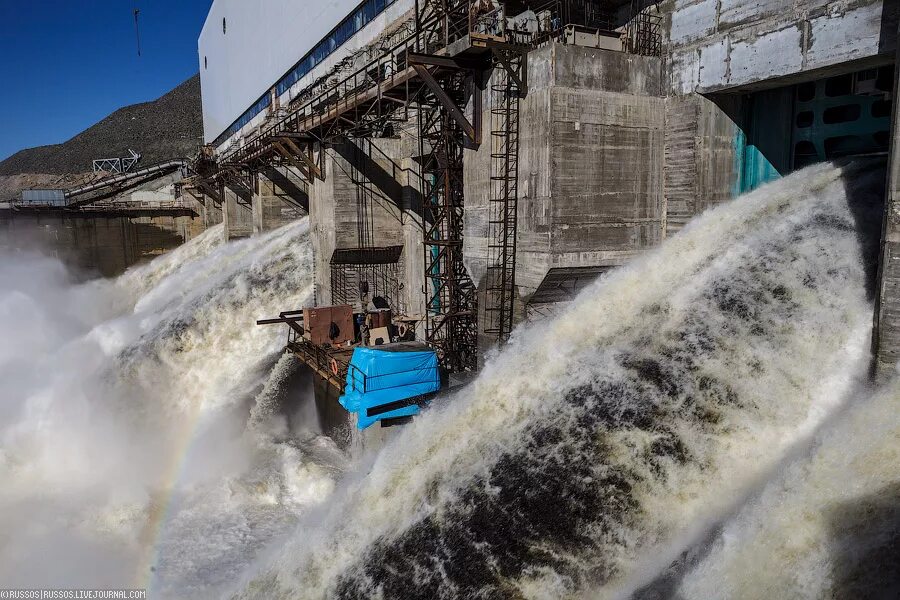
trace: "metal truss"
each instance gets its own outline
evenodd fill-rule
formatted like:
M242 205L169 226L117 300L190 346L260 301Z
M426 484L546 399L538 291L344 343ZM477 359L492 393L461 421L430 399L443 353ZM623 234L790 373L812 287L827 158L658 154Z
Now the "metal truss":
M138 163L142 155L129 148L129 156L120 158L111 158L93 159L92 166L93 173L110 173L114 174L125 173L129 171Z
M240 165L234 165L230 164L223 166L221 172L221 180L223 185L234 193L238 205L248 210L252 210L252 197L258 190L258 176L256 172L247 169Z
M419 115L419 132L424 190L423 222L426 289L426 343L436 350L443 365L453 373L477 368L477 289L468 274L463 261L463 226L464 208L463 185L463 151L467 140L471 140L465 126L456 119L434 93L423 99ZM457 70L443 80L451 100L462 106L462 94L471 75Z

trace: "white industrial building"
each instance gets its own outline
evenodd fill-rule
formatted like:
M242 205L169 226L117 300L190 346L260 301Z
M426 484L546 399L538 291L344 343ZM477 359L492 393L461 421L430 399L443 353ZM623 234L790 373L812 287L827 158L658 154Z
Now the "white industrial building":
M326 2L311 0L267 0L263 2L248 2L244 0L214 0L198 40L199 67L201 78L204 134L205 142L220 146L236 133L249 131L258 126L273 107L285 105L302 90L331 69L339 62L373 41L392 23L414 7L414 0L330 0Z

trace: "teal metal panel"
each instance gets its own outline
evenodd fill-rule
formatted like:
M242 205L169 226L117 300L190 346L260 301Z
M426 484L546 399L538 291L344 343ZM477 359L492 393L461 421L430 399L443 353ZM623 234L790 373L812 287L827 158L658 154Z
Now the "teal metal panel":
M846 94L829 96L826 92L827 79L814 82L814 95L810 98L805 97L796 99L792 129L793 144L792 167L796 169L810 164L848 155L882 151L886 150L890 123L890 114L880 115L879 104L884 101L883 96ZM835 123L833 116L830 120L828 115L843 115L847 120ZM799 92L800 86L795 86Z
M777 167L773 165L760 149L757 145L750 144L745 146L743 165L743 171L741 175L741 185L740 192L743 193L754 189L767 182L780 178L782 174Z
M789 125L793 115L793 87L786 87L754 93L748 98L744 121L748 123L747 139L744 148L739 191L743 193L754 189L765 183L779 178L790 171L791 134Z
M887 71L878 70L877 75L878 86L871 95L852 94L856 75L848 74L751 94L748 98L744 115L746 140L739 133L734 140L736 157L740 156L739 175L734 192L744 193L807 165L849 155L886 151L890 132L890 103L877 89L890 89L885 84ZM875 71L867 71L867 78L875 77Z
M746 146L746 135L743 129L737 127L732 141L733 149L733 171L734 178L731 190L731 195L733 198L739 196L743 191L743 186L744 176L743 172L745 160Z

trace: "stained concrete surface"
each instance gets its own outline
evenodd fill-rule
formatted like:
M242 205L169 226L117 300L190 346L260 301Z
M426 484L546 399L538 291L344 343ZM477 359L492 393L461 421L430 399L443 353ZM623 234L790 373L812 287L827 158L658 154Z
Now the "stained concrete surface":
M190 217L114 218L89 218L51 215L47 216L13 215L6 211L0 211L0 254L7 255L23 251L36 251L57 258L72 269L80 277L85 279L96 276L113 277L122 273L129 267L149 260L182 244L192 234Z

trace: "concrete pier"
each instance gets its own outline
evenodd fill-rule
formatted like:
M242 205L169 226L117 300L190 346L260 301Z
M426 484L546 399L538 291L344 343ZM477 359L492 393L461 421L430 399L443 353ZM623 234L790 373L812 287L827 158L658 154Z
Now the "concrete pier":
M306 203L307 209L305 211L299 201L292 199L297 196L307 196L306 187L288 168L284 173L273 168L270 175L274 177L282 176L277 180L284 182L283 186L291 186L291 190L285 191L271 179L260 174L251 202L251 215L253 227L253 235L276 229L294 220L301 218L307 214L308 206L308 199Z
M612 267L659 243L664 234L663 153L665 117L661 60L613 51L552 43L530 54L528 65L529 93L520 103L518 234L516 280L522 302L528 302L550 271L561 268ZM488 135L479 150L465 155L465 262L476 283L481 281L487 267L489 235L489 201L491 194L491 141ZM490 123L490 100L484 110L483 123Z
M324 181L317 180L309 188L311 229L315 260L316 302L322 305L359 302L358 277L370 275L370 293L389 296L397 313L421 314L423 307L424 263L417 173L413 155L417 148L416 137L403 136L396 139L388 138L345 142L326 151ZM377 289L379 285L389 285L390 289Z
M201 231L200 219L187 217L113 217L109 218L74 215L24 215L0 210L0 248L6 253L21 251L34 251L57 258L73 270L74 276L87 278L96 276L111 277L117 276L133 265L145 262L180 245Z
M222 204L222 216L224 224L224 231L225 241L229 241L242 238L249 237L253 234L253 219L252 211L246 200L244 200L232 189L226 186L224 189L224 200Z
M892 132L886 186L885 208L874 321L873 340L873 371L877 380L885 381L897 372L896 364L900 361L900 124L900 113L897 109L897 98L900 91L900 47L898 47L898 57L895 65L894 110L892 120Z

